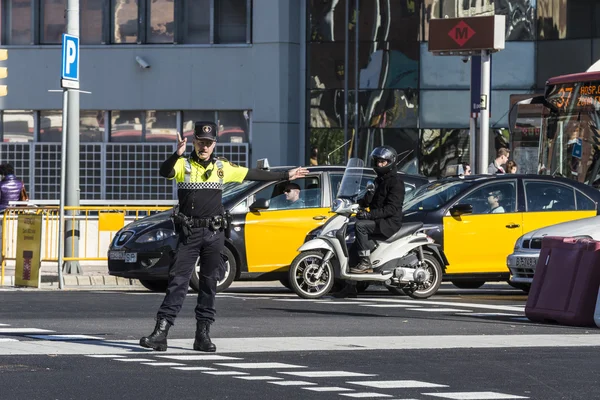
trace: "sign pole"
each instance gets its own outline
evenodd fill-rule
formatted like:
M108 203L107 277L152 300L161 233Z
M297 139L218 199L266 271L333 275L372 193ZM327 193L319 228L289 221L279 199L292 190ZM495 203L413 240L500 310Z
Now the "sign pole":
M487 173L487 166L489 162L489 119L490 85L490 52L487 50L481 50L481 106L480 111L481 118L480 127L479 152L478 173L483 174Z
M59 219L58 234L58 268L59 288L63 290L63 279L62 268L64 260L63 250L64 246L64 230L65 218L64 214L65 196L65 181L66 159L67 137L65 133L68 128L68 117L67 119L68 101L69 97L68 95L69 89L63 89L63 104L62 125L63 132L61 146L61 168L60 191Z

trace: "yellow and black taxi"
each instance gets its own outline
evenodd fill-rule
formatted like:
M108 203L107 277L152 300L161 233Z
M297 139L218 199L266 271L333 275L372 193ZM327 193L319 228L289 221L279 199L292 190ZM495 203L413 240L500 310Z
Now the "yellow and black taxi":
M598 215L598 205L600 201L600 192L590 186L566 178L537 175L504 174L500 175L486 175L448 178L428 184L409 194L404 204L403 221L409 222L420 221L429 227L427 234L442 246L449 263L443 279L461 288L478 288L488 281L508 281L510 276L506 263L507 256L512 253L516 240L525 233L554 224Z
M317 166L308 168L310 172L306 177L289 182L264 182L248 181L226 184L223 191L223 202L225 209L231 213L233 220L230 236L226 241L224 256L227 260L225 273L218 285L219 292L225 289L236 279L286 280L289 266L308 232L324 223L331 216L330 207L341 181L345 166ZM150 290L162 291L166 289L168 270L176 248L177 238L171 218L171 211L165 211L139 220L126 226L116 233L108 251L108 267L110 275L138 279ZM428 179L422 176L402 174L407 194L428 183ZM374 170L366 168L364 172L362 186L375 179ZM191 289L197 290L199 262L190 282ZM272 170L286 170L291 167L279 167Z

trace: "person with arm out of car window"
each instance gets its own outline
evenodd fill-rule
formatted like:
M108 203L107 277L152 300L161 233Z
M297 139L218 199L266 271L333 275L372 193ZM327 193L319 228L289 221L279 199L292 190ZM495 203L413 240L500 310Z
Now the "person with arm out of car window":
M201 268L199 272L199 290L195 312L197 326L193 348L198 351L215 352L216 348L209 336L209 329L215 318L215 300L221 262L221 253L224 247L222 192L223 184L230 182L241 182L245 180L267 181L292 180L306 176L308 170L301 167L281 172L245 168L213 156L217 138L217 128L214 123L200 121L195 123L193 144L195 149L189 157L183 157L188 139L178 136L177 150L161 166L160 175L168 179L174 179L178 186L178 212L173 216L180 237L174 259L169 269L169 276L166 294L157 314L157 320L153 333L140 339L140 346L166 352L168 332L181 308L189 287L189 282L199 256L201 260Z

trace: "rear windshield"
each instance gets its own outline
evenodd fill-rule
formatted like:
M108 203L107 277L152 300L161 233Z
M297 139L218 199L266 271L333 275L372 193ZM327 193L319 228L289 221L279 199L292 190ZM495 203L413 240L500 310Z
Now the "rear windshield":
M475 182L469 181L454 180L456 181L442 182L434 182L420 187L416 190L410 193L410 197L407 198L404 203L403 211L430 211L438 209L446 204L452 198L458 194L463 192L472 186Z

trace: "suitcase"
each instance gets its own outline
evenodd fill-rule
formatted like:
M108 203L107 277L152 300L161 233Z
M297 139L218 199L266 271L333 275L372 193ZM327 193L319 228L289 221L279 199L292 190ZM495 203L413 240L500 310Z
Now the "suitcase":
M546 236L542 241L542 247L525 309L525 314L531 321L540 322L549 322L575 326L595 326L594 316L600 283L600 242L589 239L582 239Z

